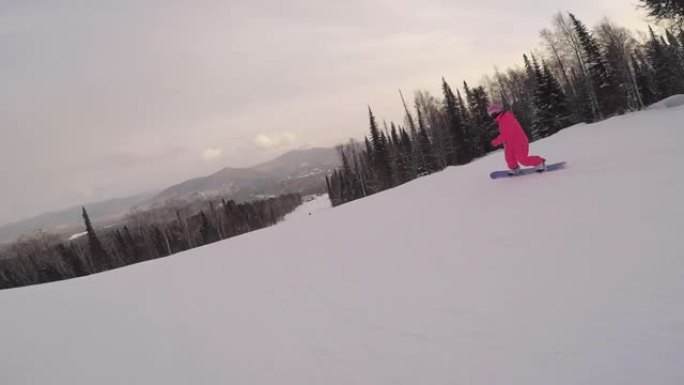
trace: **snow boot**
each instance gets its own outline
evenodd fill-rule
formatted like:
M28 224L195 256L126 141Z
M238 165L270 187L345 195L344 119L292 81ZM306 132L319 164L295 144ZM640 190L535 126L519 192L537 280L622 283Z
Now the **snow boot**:
M546 171L546 168L545 159L542 163L534 168L535 170L535 171L540 173Z
M509 169L508 171L508 175L513 176L520 174L521 171L520 166L517 166L517 167L513 169Z

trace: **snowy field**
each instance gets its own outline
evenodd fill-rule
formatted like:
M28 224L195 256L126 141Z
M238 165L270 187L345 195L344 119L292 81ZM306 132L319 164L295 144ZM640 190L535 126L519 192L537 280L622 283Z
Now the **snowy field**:
M504 167L503 153L496 153L465 167L451 168L386 192L333 209L323 209L286 220L279 225L185 253L81 279L0 292L0 377L2 384L166 384L358 384L569 385L684 384L684 175L680 172L684 141L684 106L650 110L596 124L575 126L532 146L532 151L552 161L568 161L566 171L491 181L488 172Z

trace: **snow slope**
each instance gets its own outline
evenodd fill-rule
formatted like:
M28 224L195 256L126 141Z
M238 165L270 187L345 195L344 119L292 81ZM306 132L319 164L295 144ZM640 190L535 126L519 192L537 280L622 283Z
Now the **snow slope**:
M684 107L640 112L593 125L579 125L531 146L550 161L568 160L567 170L513 179L489 180L488 172L504 165L501 152L467 166L449 169L375 196L179 255L81 279L0 292L0 376L3 384L464 384L601 384L684 384L684 248L681 241L684 224L684 177L679 170L684 134Z
M308 220L307 217L314 215L318 215L322 211L327 210L331 208L331 203L329 199L327 194L322 195L304 198L312 200L305 201L302 205L298 207L291 213L285 216L284 220L289 222L292 221Z
M649 110L660 109L671 108L678 107L684 105L684 95L680 94L671 96L649 106L648 108Z

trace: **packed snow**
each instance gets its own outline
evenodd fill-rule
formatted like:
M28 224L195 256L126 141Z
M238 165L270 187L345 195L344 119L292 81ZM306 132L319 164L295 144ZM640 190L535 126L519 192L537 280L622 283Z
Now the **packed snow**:
M318 215L322 211L327 210L331 208L331 203L327 194L314 196L308 196L304 198L304 203L283 219L286 221L292 221L307 220L307 218L313 215Z
M531 146L532 151L553 162L567 160L567 170L492 181L488 172L506 167L501 151L464 167L454 167L382 193L335 208L319 209L314 215L286 220L279 225L178 255L80 279L0 292L0 375L3 384L375 384L643 385L684 383L684 250L681 242L684 228L684 175L679 171L684 141L684 107L638 112L596 124L575 126Z
M651 110L678 107L684 105L684 95L673 95L649 106L648 109Z

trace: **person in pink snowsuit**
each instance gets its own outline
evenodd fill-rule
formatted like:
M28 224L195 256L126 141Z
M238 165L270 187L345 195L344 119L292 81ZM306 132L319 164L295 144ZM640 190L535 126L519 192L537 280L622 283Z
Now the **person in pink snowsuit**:
M487 112L498 123L499 131L499 135L490 143L495 147L504 145L505 158L509 169L509 173L514 175L520 172L520 165L532 167L541 172L545 170L545 159L537 155L529 156L529 141L519 122L511 111L505 111L501 105L496 104L488 105Z

